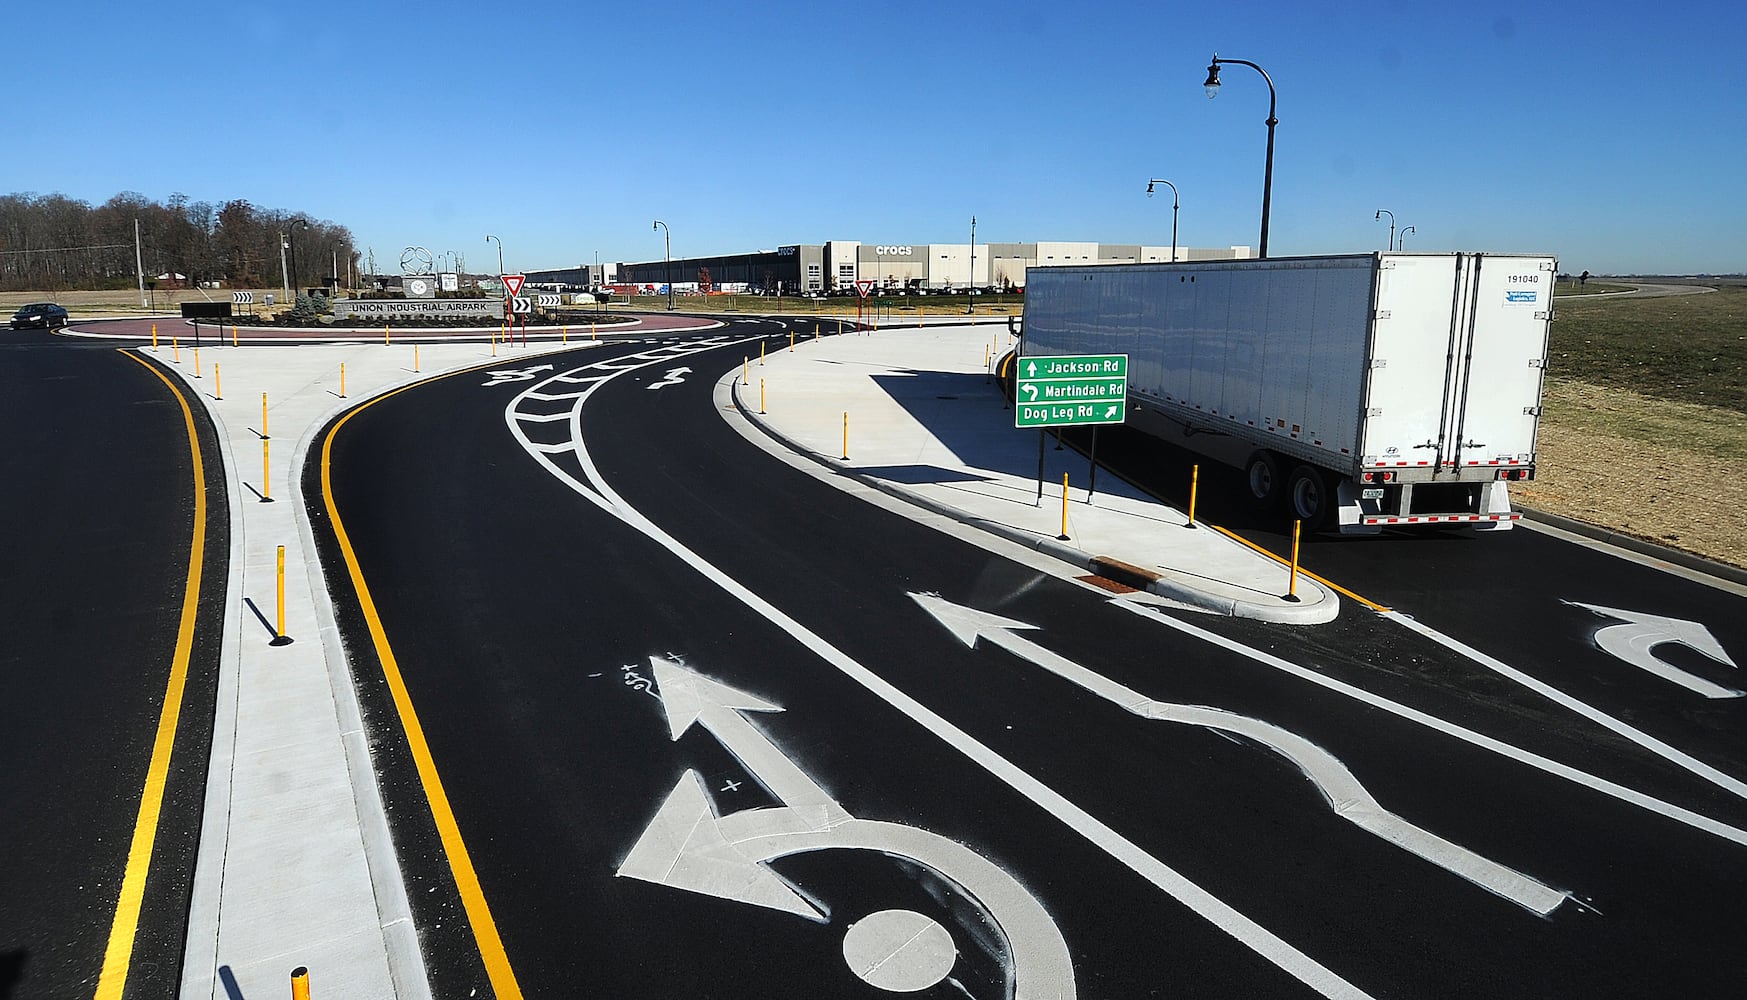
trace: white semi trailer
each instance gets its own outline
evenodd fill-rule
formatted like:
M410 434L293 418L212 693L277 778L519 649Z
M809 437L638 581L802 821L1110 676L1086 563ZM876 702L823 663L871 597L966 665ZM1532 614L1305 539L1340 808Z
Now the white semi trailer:
M1336 522L1343 533L1376 533L1390 526L1459 524L1481 529L1508 529L1519 516L1510 507L1507 483L1533 478L1542 386L1557 262L1552 256L1478 253L1375 253L1371 254L1184 263L1049 267L1027 271L1021 355L1129 354L1129 426L1243 470L1252 498L1320 528Z

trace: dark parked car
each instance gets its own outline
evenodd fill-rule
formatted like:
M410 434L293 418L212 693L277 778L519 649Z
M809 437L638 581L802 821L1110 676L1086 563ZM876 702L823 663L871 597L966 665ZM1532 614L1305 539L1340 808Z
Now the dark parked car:
M24 305L11 317L11 328L15 330L37 325L47 329L66 326L69 321L67 309L57 304L51 303L38 303Z

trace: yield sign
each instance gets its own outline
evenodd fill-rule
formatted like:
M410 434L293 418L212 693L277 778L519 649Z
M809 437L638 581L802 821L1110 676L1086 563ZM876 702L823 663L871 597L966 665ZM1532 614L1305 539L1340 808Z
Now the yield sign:
M861 298L866 298L874 285L874 281L865 279L855 281L856 290Z
M519 296L525 280L525 274L506 274L501 277L506 289L507 296L513 298Z

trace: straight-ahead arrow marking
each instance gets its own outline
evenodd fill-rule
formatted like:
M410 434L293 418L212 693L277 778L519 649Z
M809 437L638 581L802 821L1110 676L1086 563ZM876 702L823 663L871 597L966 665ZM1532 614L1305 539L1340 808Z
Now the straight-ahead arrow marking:
M847 821L851 816L742 715L746 711L779 712L782 708L690 670L668 657L650 656L650 661L673 740L677 740L694 722L709 731L775 798L809 818L819 830Z
M1737 666L1706 626L1696 622L1572 601L1566 602L1602 616L1619 619L1626 624L1604 626L1593 637L1600 648L1626 663L1712 699L1743 697L1747 692L1718 684L1678 668L1654 655L1652 648L1665 643L1685 645L1713 660L1733 668Z
M969 647L983 638L1143 718L1195 725L1237 734L1263 744L1298 767L1318 789L1338 816L1536 914L1545 915L1557 908L1569 895L1419 827L1382 807L1338 758L1310 740L1273 724L1214 708L1157 701L1015 634L1035 626L951 603L936 595L912 593L911 597Z

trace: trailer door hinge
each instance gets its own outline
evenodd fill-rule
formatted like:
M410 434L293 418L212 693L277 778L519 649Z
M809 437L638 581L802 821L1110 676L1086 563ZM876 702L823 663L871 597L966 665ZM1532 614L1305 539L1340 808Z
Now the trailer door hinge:
M1538 406L1533 406L1529 407L1524 407L1523 410L1524 415L1539 417L1542 412L1542 407Z
M1556 314L1554 310L1548 310L1544 311L1538 311L1534 313L1535 320L1543 320L1551 322L1556 318Z
M1379 265L1379 270L1395 269L1396 265L1396 261L1393 259L1388 259L1386 258L1381 261Z
M1538 266L1539 270L1546 271L1551 271L1556 270L1556 262L1550 261L1541 261Z
M1375 319L1380 320L1386 320L1391 318L1391 310L1377 310L1375 314Z
M1371 408L1366 410L1366 417L1377 417L1382 415L1383 411L1381 408Z
M1528 364L1529 368L1544 368L1546 359L1542 358L1530 358Z
M1377 359L1373 359L1371 366L1374 369L1381 369L1387 367L1387 360L1379 358Z

